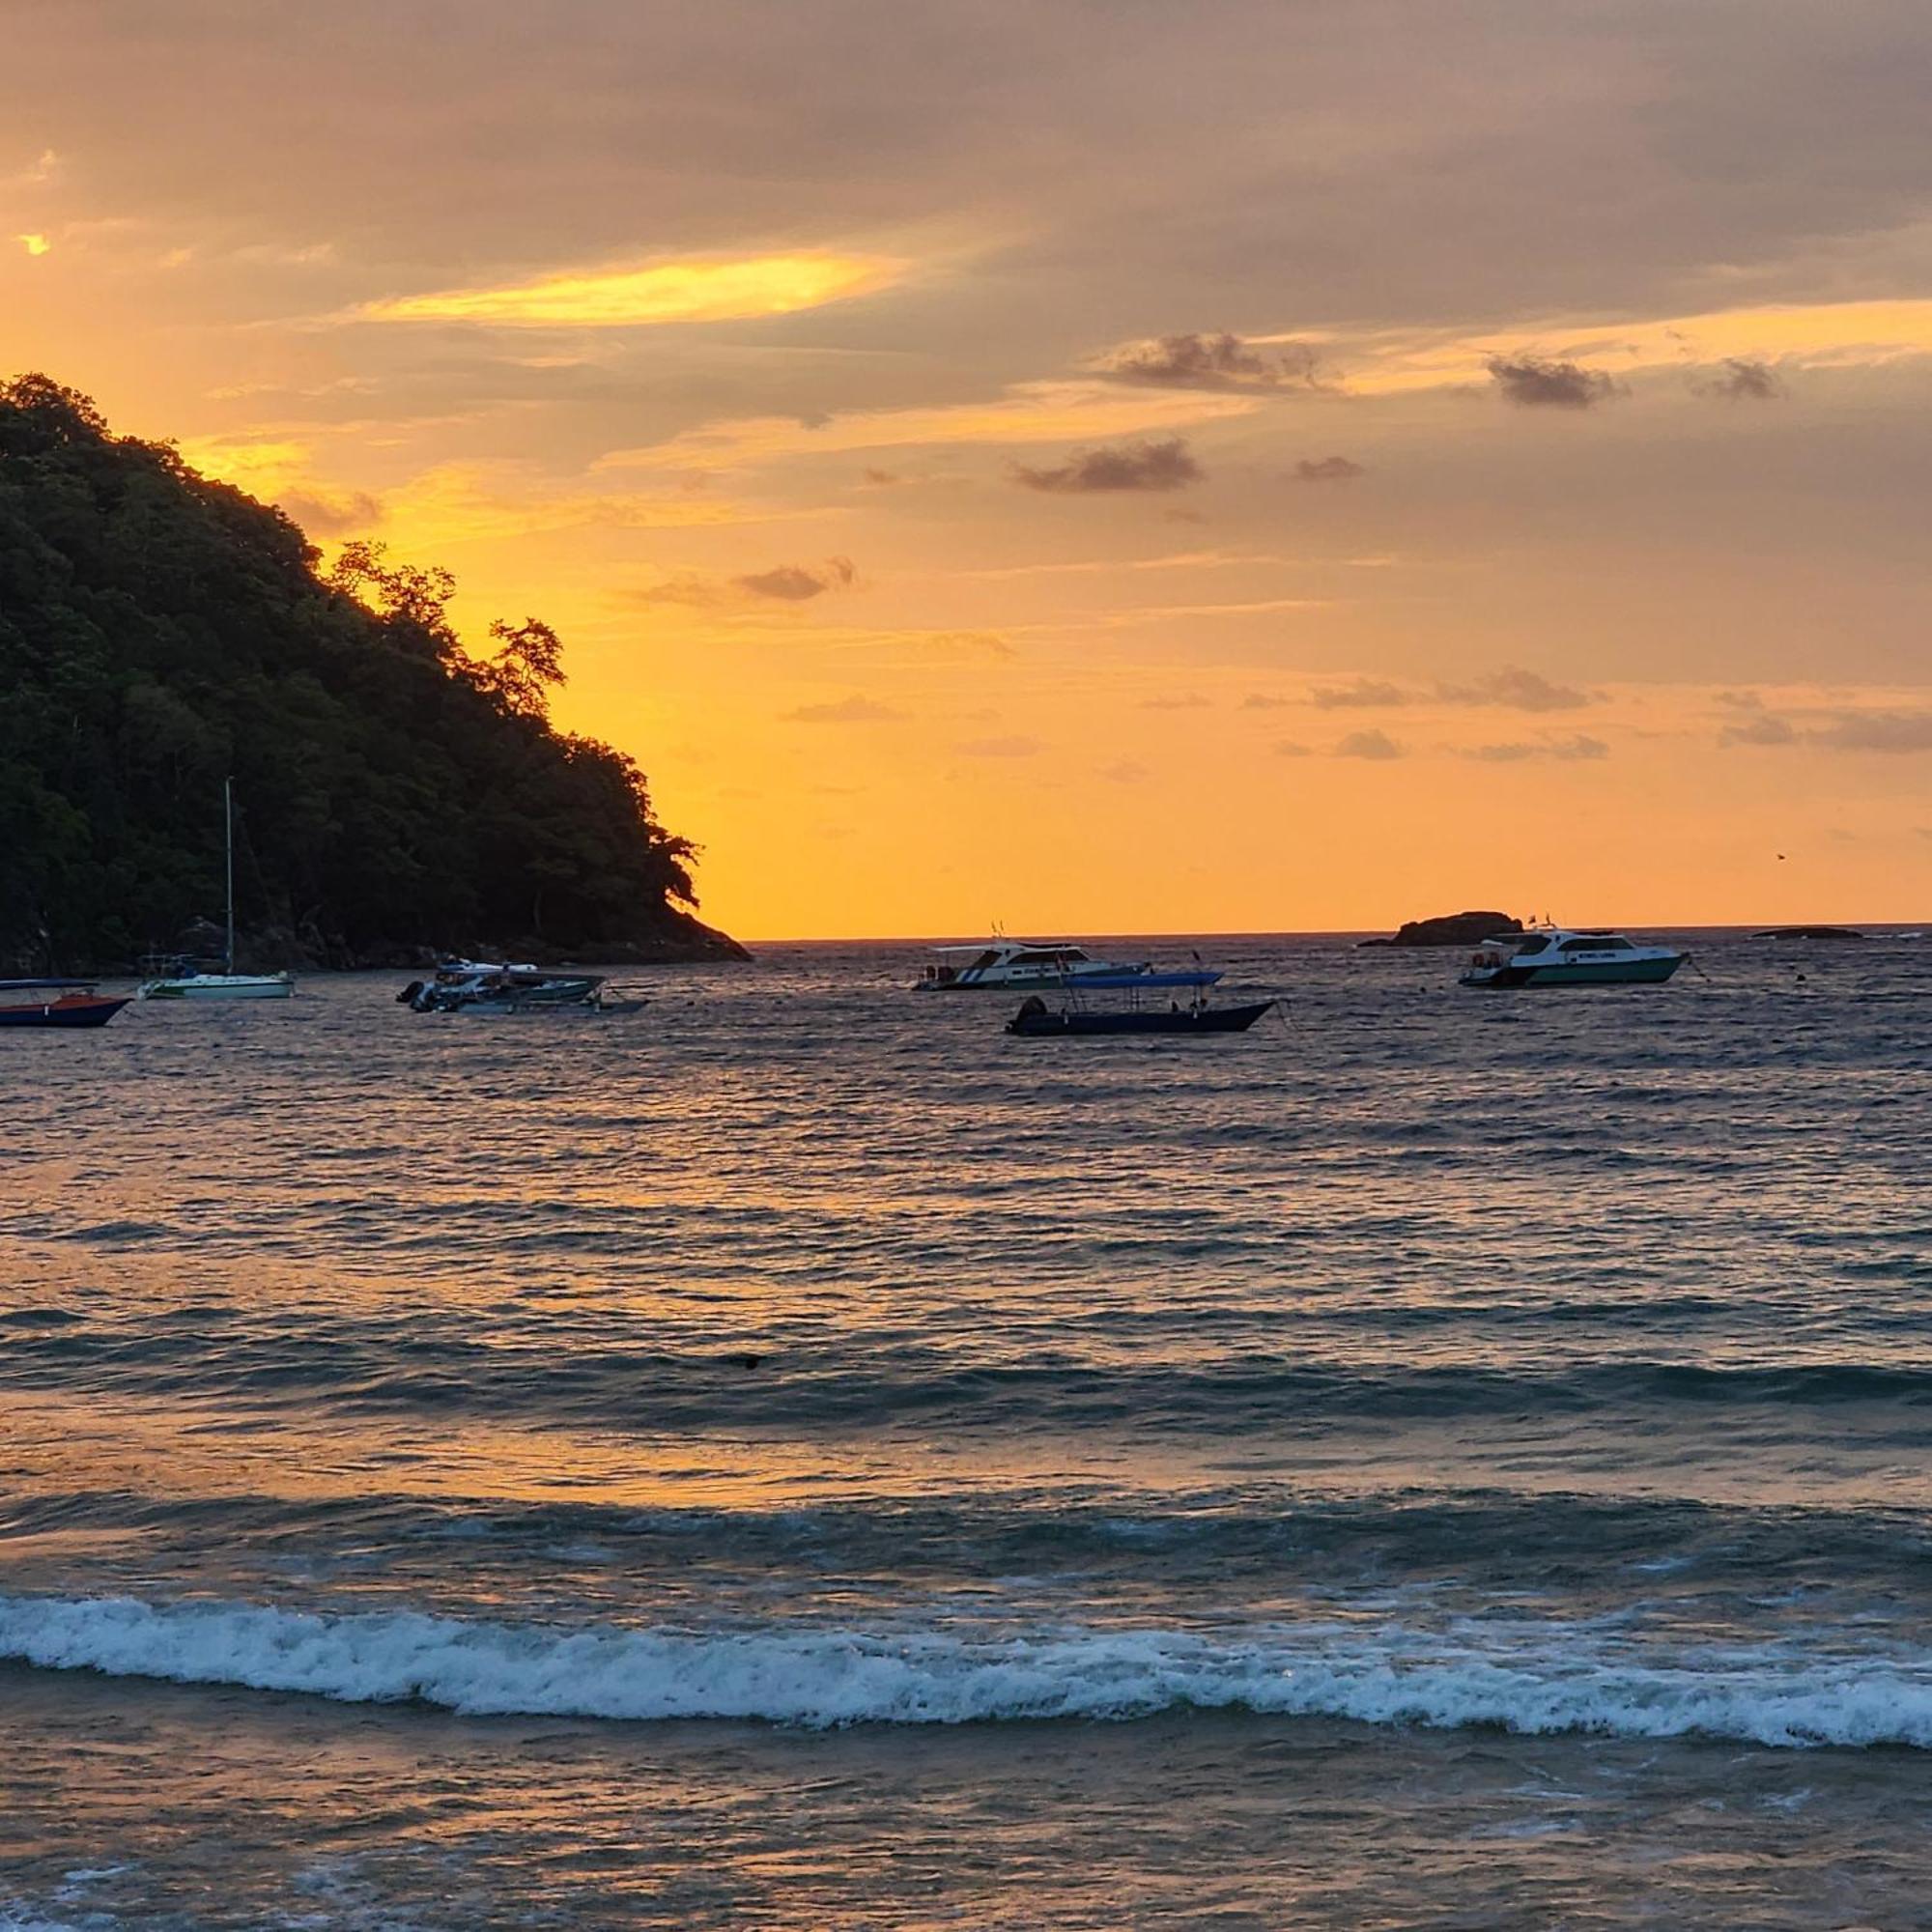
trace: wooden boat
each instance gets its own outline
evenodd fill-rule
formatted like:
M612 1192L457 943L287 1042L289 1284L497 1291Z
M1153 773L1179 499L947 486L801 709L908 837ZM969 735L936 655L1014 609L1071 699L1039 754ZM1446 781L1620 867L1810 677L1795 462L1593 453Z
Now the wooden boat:
M93 982L54 979L0 980L0 1028L97 1028L105 1024L130 1001L128 996L108 997L96 994Z
M1131 1003L1122 1010L1094 1010L1074 1003L1056 1012L1037 996L1030 997L1007 1026L1007 1033L1023 1037L1051 1037L1080 1036L1205 1036L1246 1032L1277 1003L1271 1000L1228 1007L1210 1007L1199 993L1186 1008L1174 1003L1163 1009Z

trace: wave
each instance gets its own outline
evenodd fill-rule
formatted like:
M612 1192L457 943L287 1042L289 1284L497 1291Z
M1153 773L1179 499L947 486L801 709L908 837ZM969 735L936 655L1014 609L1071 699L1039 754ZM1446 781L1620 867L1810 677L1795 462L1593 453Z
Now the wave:
M529 1715L636 1720L724 1719L814 1727L1063 1719L1132 1719L1183 1711L1231 1711L1446 1728L1482 1725L1525 1734L1582 1733L1644 1738L1709 1737L1773 1746L1932 1747L1932 1658L1803 1658L1787 1647L1730 1648L1707 1661L1613 1648L1581 1627L1524 1628L1479 1642L1435 1633L1339 1624L1264 1627L1229 1634L1068 1628L988 1635L808 1628L706 1632L473 1622L414 1612L303 1612L238 1603L0 1596L0 1659L49 1668L314 1695L353 1703L422 1702L467 1716Z

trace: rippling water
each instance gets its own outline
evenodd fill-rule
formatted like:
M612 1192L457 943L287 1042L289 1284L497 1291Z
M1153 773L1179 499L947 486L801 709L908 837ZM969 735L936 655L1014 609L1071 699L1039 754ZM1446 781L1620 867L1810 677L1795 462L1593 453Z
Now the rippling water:
M1922 1795L1932 1772L1932 1430L1931 942L1784 948L1711 934L1669 987L1474 996L1453 986L1456 955L1361 952L1316 941L1215 942L1232 985L1286 994L1286 1015L1221 1041L1012 1041L1004 996L910 997L907 949L778 949L753 968L655 972L643 1013L606 1020L419 1017L392 1005L397 976L312 979L287 1007L132 1008L103 1034L9 1037L0 1355L0 1926L636 1924L1909 1925L1923 1909Z

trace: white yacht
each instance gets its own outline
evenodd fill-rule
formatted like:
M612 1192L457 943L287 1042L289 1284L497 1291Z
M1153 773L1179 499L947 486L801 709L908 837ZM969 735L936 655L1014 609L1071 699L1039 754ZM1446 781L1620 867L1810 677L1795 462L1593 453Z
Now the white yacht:
M182 959L169 960L139 985L137 997L142 1000L286 999L294 993L294 976L287 971L271 974L238 974L235 970L236 941L234 876L234 820L231 781L224 781L224 809L226 848L226 943L223 972L203 972L194 962Z
M1690 955L1668 947L1638 944L1622 935L1602 929L1568 929L1548 925L1520 932L1503 933L1481 943L1461 978L1462 985L1485 989L1659 982L1666 981Z
M935 947L938 962L927 966L915 983L915 990L1035 989L1075 984L1127 984L1151 979L1156 971L1150 962L1124 963L1096 959L1082 947L1064 941L1039 942L996 938L982 944Z

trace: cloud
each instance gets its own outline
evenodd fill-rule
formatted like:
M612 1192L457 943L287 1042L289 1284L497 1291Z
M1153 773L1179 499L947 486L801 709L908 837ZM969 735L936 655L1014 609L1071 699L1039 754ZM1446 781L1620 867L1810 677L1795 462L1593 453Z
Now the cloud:
M1037 755L1044 749L1037 739L1025 736L996 736L962 742L953 749L962 755L983 758L1025 758Z
M1208 708L1212 701L1198 693L1182 693L1168 695L1159 695L1141 700L1141 708L1173 711Z
M1100 769L1099 776L1112 782L1122 784L1139 784L1147 781L1151 776L1149 768L1133 760L1121 760Z
M1505 398L1517 406L1583 411L1624 393L1621 386L1610 375L1586 369L1576 362L1545 358L1526 353L1516 356L1491 355L1485 365Z
M1903 755L1932 752L1932 710L1914 711L1843 709L1808 713L1811 724L1767 709L1754 692L1720 694L1720 701L1739 715L1719 729L1717 742L1722 747L1781 748L1811 746L1833 751Z
M756 596L790 602L804 602L831 590L849 587L856 582L857 570L849 558L837 555L815 569L789 564L733 578L734 585Z
M906 265L882 259L813 251L740 258L672 260L549 275L528 281L370 301L356 312L363 319L391 322L472 323L511 327L634 327L707 321L743 320L790 314L884 289L899 278Z
M1892 753L1914 753L1932 751L1932 712L1843 712L1823 726L1807 734L1816 743L1837 750Z
M1048 493L1082 494L1124 492L1165 492L1184 488L1204 480L1204 473L1179 437L1157 441L1144 440L1113 447L1102 447L1074 452L1065 463L1047 469L1014 465L1013 480L1028 488Z
M1462 705L1490 706L1538 713L1583 707L1594 701L1591 695L1581 690L1555 684L1535 672L1520 667L1506 666L1494 673L1464 686L1437 685L1435 693L1438 701Z
M279 506L310 537L335 538L354 530L367 529L382 522L385 513L380 499L366 492L336 493L317 490L283 494Z
M1367 729L1349 734L1334 747L1333 755L1376 761L1393 760L1404 755L1404 749L1379 729Z
M1769 401L1782 399L1788 393L1776 372L1768 361L1745 356L1723 358L1717 373L1693 376L1690 382L1691 390L1700 396L1726 401Z
M1350 481L1366 473L1366 468L1341 455L1332 455L1319 460L1302 459L1296 463L1294 472L1297 479L1307 483L1340 483Z
M1250 711L1264 711L1287 708L1293 704L1293 700L1271 695L1255 693L1244 696L1238 708Z
M1469 748L1462 755L1484 762L1514 762L1531 758L1546 757L1563 760L1595 760L1609 756L1609 747L1603 740L1577 733L1569 738L1557 741L1494 743Z
M896 472L878 468L867 467L862 471L862 479L867 485L873 487L890 487L901 483L907 479Z
M1304 757L1312 754L1309 747L1298 742L1286 740L1281 740L1276 743L1273 749L1276 755L1287 757Z
M1126 389L1101 379L1013 384L989 401L838 412L815 428L807 428L795 414L731 418L702 424L659 443L611 451L599 458L594 468L682 470L724 467L801 455L811 456L896 448L1082 441L1113 437L1171 433L1182 426L1248 415L1263 406L1255 395Z
M906 717L905 713L863 696L856 695L840 700L804 705L782 714L782 721L817 724L834 724L898 721Z
M1293 387L1319 387L1319 356L1311 345L1290 342L1268 355L1231 332L1173 334L1124 343L1094 358L1091 366L1114 381L1151 385L1208 389Z
M1719 731L1718 741L1720 746L1781 747L1798 742L1798 729L1786 719L1766 710L1744 716L1739 722L1725 725Z
M1311 692L1308 701L1320 709L1369 708L1393 708L1416 702L1418 695L1389 682L1363 677L1347 686L1319 688Z

